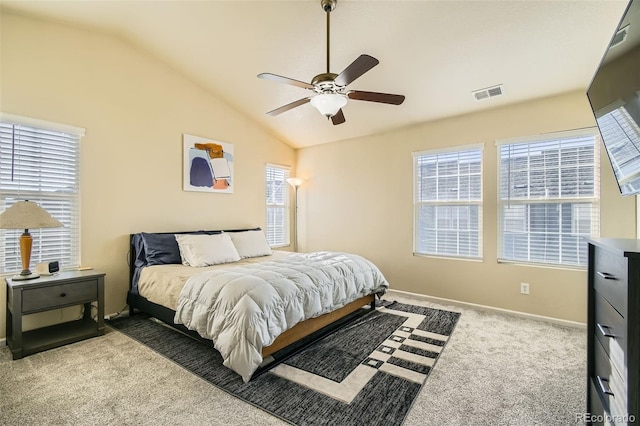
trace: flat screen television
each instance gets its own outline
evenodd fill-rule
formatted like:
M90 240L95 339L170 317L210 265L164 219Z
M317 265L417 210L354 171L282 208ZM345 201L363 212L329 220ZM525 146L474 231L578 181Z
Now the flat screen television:
M640 194L640 0L631 0L613 37L610 45L600 64L588 89L587 94L622 196Z

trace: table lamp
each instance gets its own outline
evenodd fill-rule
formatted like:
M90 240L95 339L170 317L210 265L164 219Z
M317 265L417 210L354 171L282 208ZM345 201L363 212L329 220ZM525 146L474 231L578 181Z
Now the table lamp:
M53 217L44 209L34 202L26 200L17 202L12 206L0 214L0 229L24 229L24 233L20 236L20 246L22 266L22 273L11 278L14 280L25 280L37 278L40 275L32 273L29 269L32 245L32 238L29 233L29 229L62 227L64 225Z

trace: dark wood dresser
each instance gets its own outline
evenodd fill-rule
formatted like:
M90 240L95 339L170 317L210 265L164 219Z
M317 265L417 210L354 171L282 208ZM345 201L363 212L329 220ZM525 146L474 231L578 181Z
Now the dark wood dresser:
M588 383L587 406L587 424L640 424L640 397L640 240L596 238L589 239L588 280L588 350L587 365Z

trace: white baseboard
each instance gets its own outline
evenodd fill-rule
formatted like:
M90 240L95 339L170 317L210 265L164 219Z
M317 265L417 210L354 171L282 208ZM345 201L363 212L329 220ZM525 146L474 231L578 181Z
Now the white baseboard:
M117 317L127 317L129 316L129 312L127 310L126 312L114 313L106 315L104 317L105 320L111 320L116 318Z
M586 329L586 324L584 323L533 314L494 307L438 297L392 289L389 289L387 293L390 295L394 293L398 294L400 296L437 303L458 306L488 312L495 312L529 319L539 321L577 328Z
M6 345L6 338L0 338L0 347Z
M107 320L113 319L117 317L128 316L129 316L129 307L130 306L126 305L118 312L114 312L109 314L105 314L104 319Z

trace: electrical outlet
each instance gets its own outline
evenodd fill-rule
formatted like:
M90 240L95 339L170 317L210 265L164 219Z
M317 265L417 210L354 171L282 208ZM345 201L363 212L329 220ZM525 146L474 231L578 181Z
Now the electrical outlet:
M527 283L520 283L520 290L521 294L529 295L529 284Z

